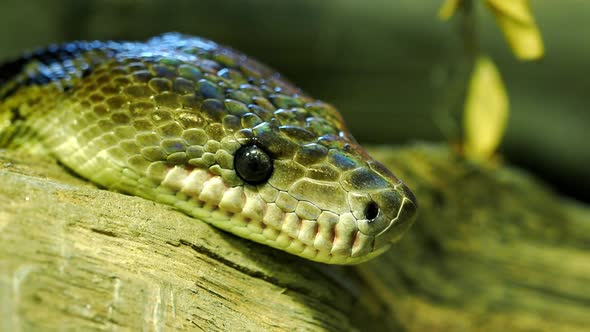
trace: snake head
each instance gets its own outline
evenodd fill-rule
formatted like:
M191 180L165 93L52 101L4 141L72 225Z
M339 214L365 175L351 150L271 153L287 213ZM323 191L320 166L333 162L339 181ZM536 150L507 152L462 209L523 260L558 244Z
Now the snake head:
M266 95L272 112L252 105L242 119L249 118L249 124L233 133L241 148L234 155L234 166L248 192L256 192L264 202L261 215L250 215L250 221L260 219L262 228L256 230L266 238L262 242L300 256L317 261L336 264L356 264L374 257L388 249L412 223L415 218L417 205L415 197L408 188L385 167L373 159L356 141L347 129L341 116L333 106L306 96L284 80L275 81L274 90L283 92ZM255 157L249 165L243 156L243 150L254 151L264 157Z
M276 110L271 120L244 131L248 134L236 133L244 147L255 143L273 159L273 169L264 183L257 183L257 190L267 202L266 213L262 220L280 233L264 230L275 239L273 245L306 258L333 264L356 264L372 258L385 251L399 238L415 219L417 204L414 196L409 189L384 166L371 158L349 133L340 115L331 105L314 100L298 108Z

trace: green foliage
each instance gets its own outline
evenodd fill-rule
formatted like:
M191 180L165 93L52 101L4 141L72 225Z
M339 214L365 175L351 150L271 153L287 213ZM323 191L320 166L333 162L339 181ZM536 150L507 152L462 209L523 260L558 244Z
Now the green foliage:
M474 4L472 0L446 0L439 11L439 18L446 21L460 11L463 21L463 35L466 55L474 64L469 83L464 109L463 135L462 148L466 157L476 160L488 160L493 157L502 140L508 119L509 107L508 96L499 72L492 60L479 49L478 39L474 31L475 27L472 8ZM498 25L503 32L515 56L522 60L531 60L540 58L544 52L543 42L528 5L528 0L484 0L486 6L494 16Z

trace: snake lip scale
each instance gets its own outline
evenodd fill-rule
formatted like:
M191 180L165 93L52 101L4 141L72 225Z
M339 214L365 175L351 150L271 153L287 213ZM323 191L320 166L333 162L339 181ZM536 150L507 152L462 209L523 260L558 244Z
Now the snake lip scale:
M103 187L171 205L184 213L241 237L315 261L333 264L357 264L383 253L410 227L416 216L417 202L411 191L384 166L371 158L348 131L341 116L333 106L308 96L276 72L244 54L206 39L167 32L143 42L74 42L43 48L0 66L0 147L32 149L50 154L79 175Z

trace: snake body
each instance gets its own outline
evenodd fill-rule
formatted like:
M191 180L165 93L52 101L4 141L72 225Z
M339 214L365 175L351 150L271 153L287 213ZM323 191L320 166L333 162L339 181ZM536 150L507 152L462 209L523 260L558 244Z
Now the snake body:
M75 42L47 47L0 66L0 144L5 147L38 145L79 175L103 187L171 205L185 213L234 234L311 260L333 264L353 264L365 261L385 251L411 224L415 217L416 201L409 189L387 169L370 157L348 132L340 115L331 105L311 98L265 66L241 53L205 39L172 33L155 37L145 42ZM266 159L244 159L244 147L255 147ZM249 173L258 176L254 182Z

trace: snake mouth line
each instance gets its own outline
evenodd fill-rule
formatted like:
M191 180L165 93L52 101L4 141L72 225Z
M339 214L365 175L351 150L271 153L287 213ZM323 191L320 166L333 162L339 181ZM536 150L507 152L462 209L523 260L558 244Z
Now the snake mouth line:
M200 200L194 197L187 196L183 203L175 203L177 208L188 213L200 220L201 218L191 211L207 211L211 214L209 219L211 223L223 230L270 246L306 258L323 262L356 263L358 259L353 253L353 249L361 244L361 236L366 236L357 229L348 240L350 244L348 250L339 250L334 253L334 246L339 236L335 226L329 230L329 248L316 248L313 244L317 238L322 236L319 225L315 223L312 241L302 241L299 237L265 223L261 220L245 217L237 213L221 209L217 206ZM374 252L375 237L367 235L370 239L369 250L364 250L370 253ZM298 217L300 232L303 225L304 219Z
M260 188L252 186L230 186L224 183L219 176L203 170L181 167L170 168L156 190L166 194L171 205L192 216L210 223L217 227L236 235L310 259L325 262L338 262L343 263L357 261L375 251L375 236L363 234L356 225L356 219L353 219L354 228L350 228L352 213L342 215L326 210L331 218L307 219L290 210L283 210L274 202L267 202L260 197ZM231 195L233 203L229 205L234 211L223 208L224 197L232 190L237 191L238 195ZM246 208L252 198L260 210L254 214L260 218L247 215L253 210ZM205 184L198 188L193 187L193 181L196 177ZM280 217L274 219L270 209L279 210ZM287 193L277 189L277 196L281 193ZM348 222L342 220L349 214ZM163 201L162 196L157 199Z
M339 235L335 224L328 229L321 230L319 224L314 220L313 236L307 241L302 241L299 236L303 231L303 225L307 220L297 217L298 230L296 234L279 229L260 220L244 216L239 213L225 210L214 204L202 200L192 195L186 195L179 191L171 191L168 196L173 206L191 216L201 220L205 219L210 223L223 230L290 253L309 259L325 263L354 264L370 258L375 252L375 237L365 235L358 230L349 235ZM335 249L339 236L349 236L347 249ZM314 245L315 241L323 244L324 248L318 248ZM360 246L364 246L363 250L357 250ZM355 256L355 249L358 253Z

